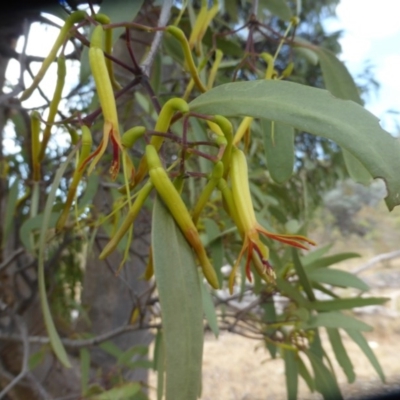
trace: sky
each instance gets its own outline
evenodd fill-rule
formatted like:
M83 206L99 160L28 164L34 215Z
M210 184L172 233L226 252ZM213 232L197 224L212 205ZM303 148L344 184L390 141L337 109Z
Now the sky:
M366 108L381 119L381 126L393 134L400 134L400 115L390 114L389 110L400 112L400 27L399 19L400 0L341 0L336 12L338 16L336 20L327 21L326 25L329 30L333 31L342 29L344 31L341 39L342 53L340 57L354 77L361 73L368 61L373 67L373 76L380 85L377 92L372 91L371 95L364 99Z

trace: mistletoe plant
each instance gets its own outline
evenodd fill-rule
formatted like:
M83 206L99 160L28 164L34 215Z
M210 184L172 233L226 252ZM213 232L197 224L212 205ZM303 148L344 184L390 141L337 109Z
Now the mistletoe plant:
M363 350L383 380L383 371L361 332L371 328L342 311L350 308L383 303L385 299L360 297L340 298L331 286L351 287L364 291L367 287L359 278L343 271L326 267L353 254L341 255L335 259L324 257L327 247L308 253L317 243L307 237L307 199L282 198L275 205L275 215L269 210L269 187L277 193L298 173L294 141L296 132L306 132L332 141L342 148L349 174L357 181L384 180L387 188L386 204L390 210L400 203L400 144L379 126L377 119L362 107L357 89L344 66L330 51L296 37L301 14L299 1L295 12L283 1L279 2L282 34L260 20L254 7L248 20L233 31L220 19L220 3L203 0L197 10L188 2L182 2L173 22L156 27L129 21L114 21L102 13L75 11L66 19L52 48L30 86L23 92L20 100L26 100L38 89L50 65L57 60L58 76L47 119L34 110L31 115L31 145L33 190L31 196L31 219L38 214L38 192L44 156L50 152L49 145L55 120L65 81L65 45L72 37L88 49L89 65L100 107L89 114L75 114L58 122L72 136L69 154L55 175L47 200L39 240L31 235L31 247L38 250L39 285L43 312L53 351L65 368L72 365L55 327L46 295L44 268L46 244L67 230L81 230L89 211L78 206L78 193L84 191L86 179L109 165L109 180L117 183L118 200L110 213L91 223L90 229L94 231L110 221L117 221L99 258L104 259L118 249L125 248L119 271L128 259L131 242L135 240L132 228L141 210L152 202L153 214L151 242L144 279L155 279L162 313L162 324L157 337L155 367L161 376L166 372L166 386L159 378L158 399L165 395L167 400L194 400L200 395L204 311L210 328L217 334L220 328L235 332L246 332L263 341L273 357L279 354L285 361L288 398L296 399L298 376L303 378L310 389L319 391L327 398L340 398L340 392L330 360L320 341L319 330L326 328L336 356L350 383L355 379L352 363L343 346L340 331L345 331ZM185 74L177 95L166 100L153 91L151 82L130 48L131 29L164 36L164 45L171 62L177 62ZM143 124L122 129L118 101L141 83L151 107ZM219 290L242 295L250 290L257 298L257 309L249 310L248 319L234 319L213 305L210 294L218 296ZM296 54L320 62L326 90L297 83L295 77ZM74 161L74 172L55 222L51 218L57 190L66 168ZM113 56L113 30L125 29L126 41L133 67ZM290 202L300 204L301 211L295 215L305 223L290 227L284 210ZM245 48L229 53L226 37L247 33ZM94 150L92 142L93 125L99 119L103 124L101 141ZM122 86L114 66L134 74L134 80ZM288 305L280 314L275 308L274 297L277 293L288 299ZM272 54L259 48L256 38L260 36L271 44ZM137 149L146 146L139 158L133 157L131 149ZM231 265L228 277L221 272L223 263ZM329 300L318 300L316 291L325 293ZM254 154L264 145L265 158ZM313 372L308 370L303 358L309 359ZM141 387L128 384L127 388L138 391Z

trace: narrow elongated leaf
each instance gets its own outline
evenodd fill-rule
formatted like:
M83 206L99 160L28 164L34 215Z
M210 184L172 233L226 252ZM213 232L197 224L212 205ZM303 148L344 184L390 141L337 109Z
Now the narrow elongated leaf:
M20 180L16 179L11 186L7 198L7 203L4 216L5 217L2 228L3 230L3 243L0 243L0 245L4 245L11 231L12 224L14 220L15 211L17 203L18 195L18 186Z
M81 348L80 351L80 358L81 386L81 392L83 396L84 396L88 389L89 378L90 364L90 353L88 349L86 348Z
M349 383L355 382L355 375L352 362L351 361L344 346L338 329L331 328L327 328L327 331L330 342L336 358L339 364L343 370L346 376Z
M155 340L154 357L154 368L157 372L157 400L162 400L164 392L165 365L165 349L162 330L158 330L157 335Z
M274 15L285 21L289 21L292 16L292 12L287 3L286 0L260 0L259 3L259 9L263 10L263 9L267 8Z
M206 319L210 328L214 334L217 339L219 335L219 329L218 324L217 317L214 304L210 293L208 289L202 281L200 283L202 299L203 308ZM200 279L202 279L202 275L200 275Z
M47 332L49 336L51 346L55 354L59 360L65 367L70 368L72 367L64 347L58 334L52 318L46 292L44 267L46 242L47 233L51 217L51 213L54 202L55 202L56 194L60 182L68 165L71 161L75 154L75 150L73 150L61 165L57 171L52 184L50 192L47 198L44 210L39 240L38 271L38 278L39 294L43 316Z
M371 331L373 328L369 325L350 316L343 314L339 312L324 312L320 313L316 316L311 317L309 321L302 324L303 329L311 329L321 327L332 328L336 328L351 329L359 331Z
M309 252L304 256L300 258L303 266L306 268L310 264L318 260L323 257L323 255L332 247L332 243L327 245L319 248L313 251Z
M331 372L319 358L309 350L306 350L305 353L309 357L314 373L316 385L316 389L322 394L325 400L338 400L343 399L336 379Z
M322 48L317 48L317 52L326 88L336 97L346 100L351 100L362 105L362 101L360 97L358 89L351 75L344 64L329 50ZM347 169L351 178L357 182L364 184L369 184L372 179L370 174L364 166L351 154L343 148L343 155Z
M329 284L334 286L347 287L352 287L364 291L368 290L369 286L362 280L353 274L349 273L350 272L334 269L326 269L324 268L311 271L307 274L309 279L317 282Z
M389 192L385 202L390 210L400 203L400 181L397 174L400 169L400 142L394 138L380 127L378 119L358 104L351 101L342 100L332 96L328 91L305 86L291 82L270 80L259 80L247 82L235 82L222 85L202 94L190 103L191 111L213 115L218 114L226 116L248 116L259 118L269 119L290 125L298 129L333 140L359 160L374 178L381 178L385 180Z
M31 236L34 231L39 231L43 224L44 214L39 214L34 217L27 220L23 223L20 229L19 233L21 241L26 249L32 252L33 251L32 244L30 240ZM55 227L57 221L60 215L60 212L51 212L48 222L48 229Z
M285 373L287 393L287 400L297 400L298 384L298 365L296 359L297 357L294 351L284 350Z
M129 399L140 391L141 387L140 383L134 382L130 382L118 387L115 387L105 392L98 395L92 396L88 400L124 400Z
M344 158L345 164L350 177L356 182L364 185L368 185L371 183L372 179L371 175L365 167L361 163L361 162L346 150L342 148L342 153Z
M272 179L276 182L281 184L287 181L292 176L294 165L294 130L291 126L266 120L261 120L261 128L263 132L264 144L264 148L267 161L267 167Z
M165 347L166 369L166 400L196 400L200 389L203 341L203 314L200 284L194 254L169 212L160 199L156 198L154 205L152 231L152 242L154 270L159 295L163 321L163 332Z
M325 268L343 261L351 258L355 258L360 257L360 254L351 252L348 253L342 253L320 258L311 262L307 264L306 268L307 272L311 271L318 268Z
M279 291L283 293L294 301L299 305L306 308L310 308L309 302L306 300L298 289L286 281L280 278L277 278L276 282L279 289Z
M310 301L314 301L315 300L315 296L313 292L312 288L306 273L301 263L298 253L298 251L293 248L292 251L292 256L295 269L298 276L301 284L307 296Z
M299 356L297 359L298 366L298 370L299 374L303 379L307 385L311 393L315 391L315 382L303 361Z
M265 321L267 326L272 323L276 322L276 311L274 302L271 296L271 301L268 301L262 305L263 311L263 321ZM270 352L271 358L275 359L276 357L277 350L277 346L267 341L265 341L266 346L269 352ZM268 336L272 335L274 331L274 329L268 328L265 331L265 335Z
M380 364L374 353L370 347L367 341L361 333L357 330L349 329L345 329L347 333L350 337L360 348L364 353L379 376L383 383L385 379L384 373Z
M339 60L334 53L327 49L320 47L314 47L318 55L321 68L325 85L326 88L336 97L346 100L351 100L361 105L363 104L357 87L351 75L344 64L344 63Z
M136 16L143 4L144 0L124 1L126 0L102 0L101 7L99 13L103 13L109 17L112 23L132 21ZM118 39L122 32L124 32L125 28L119 28L113 29L113 40L114 42Z
M318 301L311 303L312 308L318 311L335 311L347 309L352 309L356 307L363 307L373 305L379 305L383 304L391 299L388 298L383 298L372 297L368 298L354 298L344 299L340 298L332 300L328 300Z

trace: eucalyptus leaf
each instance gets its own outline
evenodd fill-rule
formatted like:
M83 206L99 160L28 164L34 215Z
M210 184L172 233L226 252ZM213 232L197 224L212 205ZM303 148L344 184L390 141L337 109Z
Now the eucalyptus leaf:
M358 89L351 75L344 64L329 50L322 48L318 48L317 51L322 71L326 89L328 89L334 96L344 100L351 100L362 105L362 101L360 97ZM367 185L371 182L371 176L367 169L351 154L345 149L343 149L343 155L347 169L351 178L357 182Z
M329 267L329 266L352 258L356 258L360 257L360 254L352 252L348 252L350 253L341 253L330 256L320 258L315 260L308 263L307 264L305 268L306 268L307 272L309 272L315 269Z
M109 390L100 394L91 397L87 400L124 400L129 399L136 394L141 390L141 385L136 382L129 382L120 386L116 386Z
M296 400L298 391L298 365L296 359L297 357L294 351L284 350L285 375L286 384L287 392L287 396L288 400Z
M373 305L379 305L383 304L389 300L389 298L369 297L365 298L358 297L356 298L340 298L332 300L328 300L316 301L311 304L312 308L318 311L336 311L348 309L352 309L356 307L363 307Z
M353 365L350 359L344 346L338 329L331 328L327 328L327 331L330 342L336 358L347 378L349 383L353 383L356 377L354 371Z
M237 82L221 85L199 96L189 104L191 111L213 115L218 114L230 117L248 116L256 118L269 119L290 125L297 129L321 136L334 141L359 160L374 178L381 178L385 181L388 192L386 203L390 211L400 203L400 181L397 174L400 169L400 142L380 127L378 119L358 104L351 101L338 99L331 95L328 91L285 81L265 80L256 80L245 82Z
M4 248L5 243L9 236L13 223L15 216L15 212L17 204L18 196L18 190L19 180L15 179L9 190L8 194L6 198L7 200L7 204L5 209L3 226L2 227L3 230L2 239L3 242L0 245Z
M311 363L314 373L316 385L316 389L322 394L325 400L340 400L343 398L340 391L338 384L335 377L322 361L314 354L310 351L306 349L305 353L308 357Z
M379 376L383 383L385 381L385 377L381 366L379 362L364 336L357 330L351 329L345 329L347 333L350 337L360 348L364 353Z
M308 252L305 256L301 257L300 257L302 264L305 268L310 264L318 260L328 251L329 251L332 246L332 244L328 244L313 251Z
M166 400L196 400L200 389L203 342L203 313L201 292L199 278L193 251L183 236L173 218L160 199L157 197L154 204L152 230L152 241L154 272L158 290L163 321L163 333L165 348L166 374Z
M61 180L69 163L70 163L74 156L76 150L73 150L68 156L66 160L61 164L56 173L49 193L46 201L43 216L40 233L39 242L38 267L38 280L40 303L47 332L49 336L51 346L56 356L63 366L70 368L72 367L67 354L59 336L52 318L46 292L45 277L44 265L45 261L45 252L47 235L52 213L52 208L55 201L57 191Z
M291 126L267 120L261 120L261 128L263 132L264 144L264 148L267 162L267 166L272 179L277 183L281 184L287 181L293 173L295 157L294 156L294 130Z
M360 331L372 331L373 329L371 326L350 316L337 312L331 311L333 312L326 312L320 313L316 316L312 316L308 322L304 322L301 324L304 329L312 329L321 327L332 328L337 328L350 329Z
M346 271L339 270L335 269L327 269L318 269L311 271L307 273L309 279L321 283L323 283L335 286L346 287L352 287L364 291L368 290L369 286L361 279L355 275Z
M214 334L217 339L219 335L219 329L217 317L214 304L210 292L202 280L200 283L202 299L203 308L206 319L210 328ZM200 281L202 278L202 274L199 277Z
M286 0L259 0L259 9L264 10L262 9L267 8L274 15L285 21L289 21L292 16L292 14L291 10L288 5Z
M110 18L111 23L131 22L135 18L142 6L145 0L135 0L131 1L121 0L103 0L99 12L106 15ZM113 29L113 42L115 42L126 29L122 27Z
M84 396L88 389L89 378L90 366L90 353L88 349L86 348L81 348L79 351L80 358L80 362L81 384L81 391L83 396Z

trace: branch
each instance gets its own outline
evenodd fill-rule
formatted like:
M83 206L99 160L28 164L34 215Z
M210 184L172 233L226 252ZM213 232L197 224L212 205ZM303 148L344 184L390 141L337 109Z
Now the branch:
M29 345L28 334L26 326L18 316L14 316L15 320L16 321L21 333L20 339L23 344L23 357L21 370L19 374L0 392L0 400L21 380L29 370L28 364L29 356Z
M150 70L159 47L163 35L163 31L157 31L156 33L149 52L145 60L142 65L142 70L145 75L149 76ZM164 0L162 6L158 23L157 28L165 27L168 21L170 16L170 12L173 4L173 0Z
M90 347L95 346L114 337L122 334L127 332L143 330L148 329L157 329L161 327L161 324L150 324L146 325L137 326L131 325L126 325L89 339L60 339L65 347L74 349L84 347ZM44 336L31 336L27 338L27 342L37 344L43 344L41 345L49 344L50 342L49 338ZM3 340L15 342L19 342L23 340L23 337L19 335L0 333L0 339Z
M356 274L356 275L366 270L371 268L376 264L380 262L397 258L400 258L400 250L381 254L374 257L371 260L357 268L351 271L351 273Z

